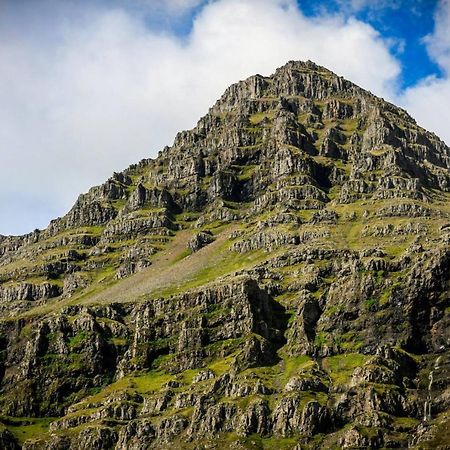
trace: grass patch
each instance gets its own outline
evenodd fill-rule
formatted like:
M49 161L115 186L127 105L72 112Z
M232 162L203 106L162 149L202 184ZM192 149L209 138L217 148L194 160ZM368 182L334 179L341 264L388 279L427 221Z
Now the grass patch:
M158 291L156 295L168 296L177 294L193 288L205 285L224 275L230 274L246 267L249 267L269 258L271 255L261 250L250 251L244 254L233 252L228 249L230 244L227 240L217 251L214 257L214 262L210 265L200 270L191 278L176 286L171 286Z
M112 344L112 345L120 347L121 346L127 346L129 343L128 339L122 338L113 337L108 339L108 343Z
M185 249L185 250L178 255L177 256L171 263L172 264L174 264L182 260L192 254L192 250L188 248Z
M135 386L137 391L142 394L152 393L161 389L164 384L165 384L174 378L172 375L156 371L152 371L142 375L130 379L132 386Z
M358 353L349 353L328 357L323 359L323 367L335 384L346 384L349 380L355 368L362 366L368 357Z
M373 312L377 310L379 302L378 299L372 298L370 298L365 301L365 308L369 311Z
M280 377L280 381L284 384L293 376L299 373L307 370L312 368L315 364L314 360L310 357L306 355L300 355L295 357L284 357L282 363L283 371Z
M320 332L316 334L314 341L314 346L315 344L318 348L319 347L323 346L329 343L328 334L323 332Z
M41 437L44 434L48 432L49 424L57 418L32 418L20 417L22 418L14 417L2 417L0 420L15 437L20 445L29 439L33 439Z
M261 123L264 119L268 118L267 119L271 120L274 118L275 112L273 111L266 111L268 112L258 113L252 114L249 118L249 122L254 125Z
M419 420L411 417L396 417L394 418L393 419L393 426L396 428L409 430L416 427L420 422Z
M76 350L82 347L88 336L86 332L82 331L77 334L69 339L69 348L72 350Z
M174 376L156 370L129 375L108 385L93 395L86 397L80 404L79 410L83 410L83 405L89 405L102 403L107 398L111 395L121 391L136 392L140 394L149 394L161 389L163 385L174 378Z
M227 357L213 362L208 365L208 368L213 371L215 375L220 376L225 373L229 371L231 368L234 358L235 357L231 355Z

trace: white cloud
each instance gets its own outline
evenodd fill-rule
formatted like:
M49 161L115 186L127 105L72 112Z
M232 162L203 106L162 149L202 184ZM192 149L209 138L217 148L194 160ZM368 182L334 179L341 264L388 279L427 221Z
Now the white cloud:
M124 9L94 9L78 17L59 21L53 35L20 35L9 31L0 41L0 164L7 176L0 179L0 210L2 217L0 232L24 232L45 224L56 212L63 214L72 204L78 193L105 179L115 170L120 170L144 157L154 156L166 144L170 144L176 132L193 126L229 84L255 73L269 74L290 59L314 60L382 96L392 97L400 67L389 51L389 44L371 27L354 19L347 20L337 15L307 18L301 14L293 0L217 0L206 5L196 18L191 33L183 38L147 28L139 16ZM26 212L30 204L48 203L47 218ZM198 1L166 0L173 7L193 7ZM4 218L4 211L14 210L17 216Z
M438 78L433 76L421 81L415 86L406 90L398 99L398 102L404 106L417 120L419 124L430 130L435 132L449 144L450 142L450 110L448 106L450 99L450 35L448 31L450 28L450 0L441 0L435 14L435 28L433 33L425 38L424 42L426 43L428 52L430 56L440 67L443 73L443 78Z
M433 33L425 38L429 54L441 67L449 76L450 72L450 32L449 34L450 26L450 0L441 0L435 14L435 28Z

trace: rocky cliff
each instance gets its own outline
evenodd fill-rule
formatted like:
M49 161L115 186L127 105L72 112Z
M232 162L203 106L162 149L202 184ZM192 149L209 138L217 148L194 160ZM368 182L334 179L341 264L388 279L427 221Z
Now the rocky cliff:
M0 447L7 449L213 449L446 448L450 445L450 300L450 149L437 136L423 129L405 112L314 63L289 62L269 77L257 75L231 86L192 131L179 132L172 147L163 149L157 158L144 160L80 196L71 210L46 228L23 236L0 236Z

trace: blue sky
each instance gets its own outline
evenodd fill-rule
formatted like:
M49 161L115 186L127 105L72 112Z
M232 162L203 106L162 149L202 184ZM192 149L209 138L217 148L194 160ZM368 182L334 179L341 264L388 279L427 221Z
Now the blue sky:
M430 58L424 41L424 37L431 34L434 28L434 14L438 4L438 0L420 0L360 1L350 2L341 2L334 0L318 0L316 1L299 1L300 8L308 15L313 17L325 9L331 12L338 13L343 11L348 15L352 15L363 22L370 23L385 39L391 39L398 44L392 47L393 54L401 61L402 67L400 82L402 89L411 86L426 77L432 75L441 76L441 70L438 64Z
M52 218L62 215L71 207L78 194L103 181L114 171L120 170L144 157L153 157L166 145L170 145L177 131L193 127L229 84L256 73L269 74L290 59L311 59L383 97L404 107L424 126L450 142L450 112L447 106L450 101L450 0L212 0L0 0L0 164L7 175L0 178L0 234L18 234L45 227Z

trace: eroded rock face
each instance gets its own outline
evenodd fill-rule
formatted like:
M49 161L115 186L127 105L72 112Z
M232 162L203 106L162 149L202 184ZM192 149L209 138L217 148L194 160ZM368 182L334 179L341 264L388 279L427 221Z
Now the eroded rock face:
M434 135L420 128L408 114L314 63L289 62L269 77L257 75L231 86L192 130L179 133L172 147L166 147L155 160L144 160L80 196L73 208L63 217L52 221L48 228L17 237L0 236L0 339L0 447L40 450L183 448L332 448L445 448L448 444L450 337L449 293L450 255L450 149ZM33 436L22 445L17 444L26 431Z
M164 355L171 356L162 367L170 373L202 366L204 359L209 357L207 348L228 340L248 340L248 344L244 345L240 359L240 365L258 365L269 360L276 360L276 349L282 345L285 325L284 308L276 302L251 279L244 280L167 300L155 300L137 305L112 305L105 308L71 307L61 313L41 321L33 322L20 329L10 330L7 325L4 330L10 335L9 344L11 349L5 361L3 383L7 390L11 390L11 398L5 400L10 415L25 416L45 415L49 412L60 414L63 410L64 398L69 399L74 393L94 387L114 377L121 378L136 370L149 369L157 359ZM132 419L133 412L122 412L118 418L116 411L113 416L120 420ZM8 371L7 367L12 367L20 360L20 371ZM49 386L48 379L53 379L55 383ZM167 323L165 317L173 318Z
M197 233L190 239L188 243L188 247L191 251L195 252L199 250L205 246L209 244L214 240L212 235L211 232L200 232L198 233Z
M330 287L327 295L318 300L305 291L318 287L306 287L299 299L294 321L287 321L286 310L259 286L274 266L288 264L284 258L259 268L260 280L247 278L168 299L157 299L139 304L115 304L105 307L71 307L56 315L22 324L18 329L3 328L10 340L3 344L7 355L3 364L3 390L2 407L14 416L65 415L50 425L51 432L69 433L67 442L53 437L44 442L50 448L138 448L206 439L236 431L237 435L288 438L294 436L313 437L318 434L335 435L337 444L348 449L356 445L377 448L383 446L396 432L396 417L410 417L413 425L422 418L423 403L417 384L422 364L400 347L413 351L419 345L425 352L440 352L443 340L449 339L448 330L436 341L435 330L441 329L446 319L435 312L428 325L403 315L404 308L420 312L425 287L438 295L446 290L441 277L429 273L448 273L448 255L416 255L416 262L409 262L410 278L392 299L404 298L406 304L367 310L365 304L374 294L372 281L354 278L362 264L357 254L335 253L334 268L325 270L328 277L339 274L341 278ZM132 387L149 371L148 382L166 372L168 381L152 393L145 389L130 394L120 386ZM345 353L336 343L348 333L349 323L362 353ZM288 260L294 267L297 259L332 261L332 253L317 252L307 255L291 250ZM110 380L118 380L99 399L83 400L84 393ZM214 358L227 361L223 375L207 366ZM391 314L389 319L382 315L387 332L381 329L376 315L384 310ZM447 403L436 398L434 414L445 410ZM188 382L183 374L191 370L196 374ZM285 369L285 364L294 364L295 371ZM29 443L26 448L42 448L37 444ZM352 427L339 431L343 425L352 423ZM121 424L110 429L111 420ZM100 421L100 428L89 425ZM338 305L345 300L345 310ZM445 383L434 389L444 389Z
M47 283L40 285L35 285L26 283L20 284L22 285L8 287L8 286L1 287L0 296L0 301L8 302L12 302L24 300L38 300L40 299L56 297L61 294L61 290L59 286Z

